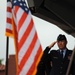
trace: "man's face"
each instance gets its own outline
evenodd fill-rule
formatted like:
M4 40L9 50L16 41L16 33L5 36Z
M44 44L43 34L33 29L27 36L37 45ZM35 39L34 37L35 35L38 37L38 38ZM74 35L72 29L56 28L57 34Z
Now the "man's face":
M62 49L66 48L67 41L63 40L61 41L57 41L57 46L58 44L59 49L64 50Z

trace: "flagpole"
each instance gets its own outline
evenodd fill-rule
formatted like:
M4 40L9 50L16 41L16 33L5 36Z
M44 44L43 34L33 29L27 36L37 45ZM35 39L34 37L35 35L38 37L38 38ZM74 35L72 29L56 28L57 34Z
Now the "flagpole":
M8 53L9 41L9 37L7 37L6 40L6 68L5 75L8 75Z
M72 63L74 57L75 51L75 47L74 47L71 58L69 64L66 74L67 75L69 75L70 70Z

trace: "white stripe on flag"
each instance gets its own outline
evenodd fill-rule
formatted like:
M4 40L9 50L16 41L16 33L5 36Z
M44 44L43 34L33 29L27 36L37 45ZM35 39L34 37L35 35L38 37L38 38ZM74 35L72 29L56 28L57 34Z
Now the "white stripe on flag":
M19 63L18 61L19 65L23 57L27 51L28 47L29 49L29 45L30 45L34 35L35 35L35 28L33 27L28 37L20 50L18 54L19 59Z
M12 30L12 25L10 23L6 23L6 29Z
M37 40L34 48L32 51L31 56L30 54L29 58L26 63L23 67L23 68L20 73L20 75L26 75L32 65L32 64L34 61L35 56L37 53L38 49L40 46L39 40Z
M11 12L7 12L7 18L8 18L12 19L12 15Z
M30 15L27 15L26 19L23 24L18 33L19 33L18 42L19 42L27 28L31 20L30 13L28 14Z
M7 7L11 7L10 8L12 7L11 2L7 2Z

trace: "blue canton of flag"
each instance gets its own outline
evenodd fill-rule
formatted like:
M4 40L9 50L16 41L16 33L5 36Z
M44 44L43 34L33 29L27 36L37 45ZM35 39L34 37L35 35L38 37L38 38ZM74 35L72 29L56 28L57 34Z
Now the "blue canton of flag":
M20 7L27 13L29 12L29 10L26 4L25 0L12 0L12 9L14 5L15 6L19 6Z

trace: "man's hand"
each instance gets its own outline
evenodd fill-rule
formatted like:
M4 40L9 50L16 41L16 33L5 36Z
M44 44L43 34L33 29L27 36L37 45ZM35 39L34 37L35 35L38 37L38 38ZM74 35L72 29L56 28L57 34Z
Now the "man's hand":
M47 47L51 48L55 45L57 41L54 42Z

